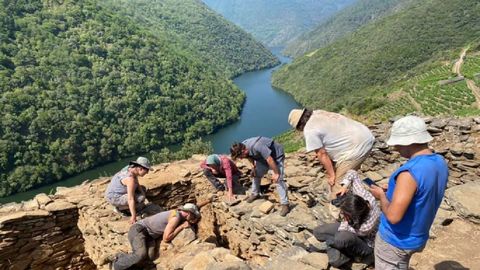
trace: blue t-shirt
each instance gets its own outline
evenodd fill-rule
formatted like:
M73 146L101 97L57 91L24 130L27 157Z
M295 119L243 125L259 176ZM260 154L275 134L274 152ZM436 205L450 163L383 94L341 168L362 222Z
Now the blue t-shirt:
M429 231L441 202L443 198L448 179L448 167L443 157L437 154L431 154L429 155L420 155L411 159L391 175L389 182L388 190L386 194L387 199L391 202L396 184L396 178L401 172L408 171L417 183L417 189L407 210L401 221L396 224L391 224L382 213L379 229L379 233L383 240L392 245L400 249L415 250L424 246L429 238Z

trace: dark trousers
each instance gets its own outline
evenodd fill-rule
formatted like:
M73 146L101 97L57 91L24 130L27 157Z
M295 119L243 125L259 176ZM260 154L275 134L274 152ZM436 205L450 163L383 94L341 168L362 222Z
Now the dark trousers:
M354 233L346 231L338 231L340 223L334 223L330 224L324 224L317 227L312 231L317 240L326 242L329 247L336 249L349 258L360 257L364 258L373 254L373 248L369 247L365 241Z
M213 174L211 170L207 169L204 169L203 172L204 175L214 187L215 189L219 191L223 191L228 190L226 179L224 184L216 177L225 178L224 176L221 176ZM233 192L238 193L242 193L242 187L238 180L240 177L240 175L234 174L232 176L232 184Z
M203 172L203 173L209 181L214 187L216 189L220 191L224 191L226 189L224 184L221 183L218 179L212 172L212 171L208 169L204 169Z
M113 264L115 270L124 270L129 268L141 262L149 256L152 260L154 255L155 241L148 233L145 227L139 224L133 224L128 233L128 239L131 245L132 249L132 253L121 253L117 254L117 257Z

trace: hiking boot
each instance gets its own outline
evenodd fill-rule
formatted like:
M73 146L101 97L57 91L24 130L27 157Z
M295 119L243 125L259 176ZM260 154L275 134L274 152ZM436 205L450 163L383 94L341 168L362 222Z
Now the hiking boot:
M281 205L281 209L279 215L283 217L287 215L290 211L289 205L287 204L283 205Z
M259 195L253 195L253 194L249 196L246 201L247 203L251 203L256 200L259 199Z
M327 247L327 252L329 264L334 267L338 268L347 263L350 261L350 258L343 254L338 250L334 248L329 247L328 249Z

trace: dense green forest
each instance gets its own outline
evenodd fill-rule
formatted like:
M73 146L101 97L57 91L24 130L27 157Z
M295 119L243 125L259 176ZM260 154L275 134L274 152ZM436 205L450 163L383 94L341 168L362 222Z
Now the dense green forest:
M210 7L250 33L258 40L270 47L277 47L284 46L288 42L305 32L311 30L317 25L325 20L340 10L353 3L358 0L202 0Z
M358 1L342 10L326 21L315 27L315 29L303 34L288 44L284 51L286 55L298 57L312 50L324 47L333 42L353 32L362 26L368 23L382 18L395 12L397 12L406 7L413 1L411 0L358 0Z
M309 107L338 111L365 108L372 110L381 105L375 100L368 97L385 88L381 86L414 76L415 72L408 73L416 67L434 59L452 60L452 50L458 50L480 36L480 2L472 0L454 0L450 1L432 0L415 2L400 11L368 24L349 35L325 47L297 59L292 63L281 68L273 76L273 86L291 92L296 100Z
M107 0L102 2L108 7L113 7L120 15L131 17L138 23L143 25L152 30L154 34L169 38L170 44L175 44L175 47L191 53L196 52L200 59L218 72L230 77L249 71L273 66L280 63L272 54L272 53L258 42L250 35L211 10L199 0Z
M245 96L230 80L203 61L196 51L187 51L188 45L178 45L183 39L170 33L163 35L124 15L115 8L109 8L95 0L63 1L20 0L16 1L3 1L0 5L0 119L0 197L42 184L50 183L108 161L158 148L172 143L210 133L220 126L238 119ZM271 65L271 58L263 50L253 53L267 59L264 65ZM232 74L249 66L236 67L232 65Z

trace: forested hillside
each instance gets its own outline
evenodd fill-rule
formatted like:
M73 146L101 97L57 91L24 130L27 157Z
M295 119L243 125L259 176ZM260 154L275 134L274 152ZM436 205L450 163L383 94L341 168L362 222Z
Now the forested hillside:
M202 61L220 73L225 73L229 78L244 72L273 66L279 63L272 53L258 42L250 35L211 10L199 0L108 0L100 2L107 6L115 9L118 14L131 17L138 23L143 25L152 30L153 34L168 38L169 42L179 48L190 53L196 52Z
M339 111L343 109L349 109L360 106L370 107L369 101L367 97L373 94L385 85L415 75L407 73L422 63L436 59L444 59L450 61L454 57L451 50L457 50L478 38L480 34L480 2L472 0L454 0L450 1L434 0L417 1L408 7L389 16L366 25L355 32L325 47L297 59L292 63L281 68L273 75L273 82L274 86L292 93L297 100L308 107Z
M358 0L202 0L210 7L250 33L258 40L270 47L283 46L289 41L301 34L312 29L321 22L327 19L338 11Z
M317 26L313 30L303 34L288 44L284 52L287 55L298 57L306 53L315 49L321 48L353 32L362 26L368 23L382 18L407 7L413 0L359 0L353 4L340 11L326 21Z
M190 39L191 33L184 33L185 37L174 37L173 33L163 34L159 31L154 32L143 23L137 23L114 8L104 7L109 3L94 0L56 1L27 0L23 1L2 1L0 8L0 130L0 196L28 189L37 185L55 181L105 162L158 148L185 139L212 132L216 128L237 119L245 95L233 85L231 81L209 65L213 63L231 67L230 74L243 70L272 64L271 55L266 55L264 50L252 50L252 55L240 54L236 58L264 57L253 66L247 61L239 61L229 64L219 58L206 63L197 51L188 51L191 45L181 44L182 40ZM243 53L249 52L241 49L242 43L236 43L240 37L237 29L234 42L225 32L225 42L232 42L226 50L234 48ZM191 42L201 43L206 40L191 38ZM163 15L170 18L176 16L173 12ZM180 22L176 34L182 35ZM185 19L185 15L179 15L178 20Z

